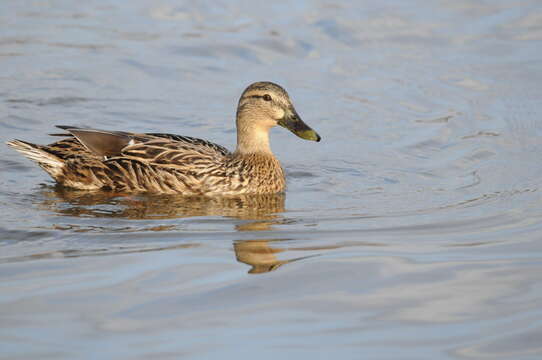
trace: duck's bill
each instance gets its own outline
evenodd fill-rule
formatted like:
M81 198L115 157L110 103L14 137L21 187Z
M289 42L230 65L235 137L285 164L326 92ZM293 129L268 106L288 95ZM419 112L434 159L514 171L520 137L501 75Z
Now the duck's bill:
M279 125L289 130L296 135L301 138L318 142L321 140L321 137L311 128L305 123L301 119L295 111L291 115L287 115L278 121L278 125Z

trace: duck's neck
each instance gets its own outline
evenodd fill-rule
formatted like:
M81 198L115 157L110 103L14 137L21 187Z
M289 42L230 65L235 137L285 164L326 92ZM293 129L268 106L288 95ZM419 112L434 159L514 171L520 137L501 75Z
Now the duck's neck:
M246 155L255 153L272 155L269 140L269 133L270 127L264 126L255 121L243 121L244 119L237 119L237 147L235 153L243 155Z

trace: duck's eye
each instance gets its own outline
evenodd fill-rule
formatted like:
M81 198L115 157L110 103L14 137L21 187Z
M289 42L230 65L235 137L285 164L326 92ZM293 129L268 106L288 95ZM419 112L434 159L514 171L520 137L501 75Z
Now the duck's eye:
M265 94L264 96L263 94L263 99L266 101L271 101L272 99L270 95L269 94Z

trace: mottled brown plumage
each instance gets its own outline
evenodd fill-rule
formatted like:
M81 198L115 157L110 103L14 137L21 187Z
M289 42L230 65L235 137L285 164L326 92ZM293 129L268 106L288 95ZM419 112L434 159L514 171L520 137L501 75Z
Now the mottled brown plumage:
M305 139L319 141L320 137L299 118L285 90L269 81L251 84L243 93L240 99L237 112L237 149L232 153L222 146L201 139L169 134L155 133L139 134L62 126L58 127L67 131L66 138L49 145L38 145L18 140L9 141L8 145L35 161L59 183L65 186L81 190L108 190L118 192L179 193L185 195L230 195L275 193L285 191L285 176L279 162L270 151L268 133L270 128L278 124L289 129L297 135Z

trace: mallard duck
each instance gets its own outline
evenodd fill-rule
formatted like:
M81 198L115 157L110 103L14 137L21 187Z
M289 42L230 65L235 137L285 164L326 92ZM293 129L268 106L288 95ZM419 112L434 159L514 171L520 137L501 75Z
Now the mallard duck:
M67 137L49 145L38 145L19 140L6 143L36 163L61 185L81 190L103 190L123 193L127 192L176 193L187 195L228 195L277 193L285 191L285 176L282 167L271 151L269 140L269 130L276 125L284 127L305 140L320 141L320 136L300 119L287 93L280 85L269 82L256 82L247 87L240 97L236 114L237 146L234 152L208 141L192 137L161 133L135 133L101 130L68 126L56 126L68 132L64 134L53 134Z

